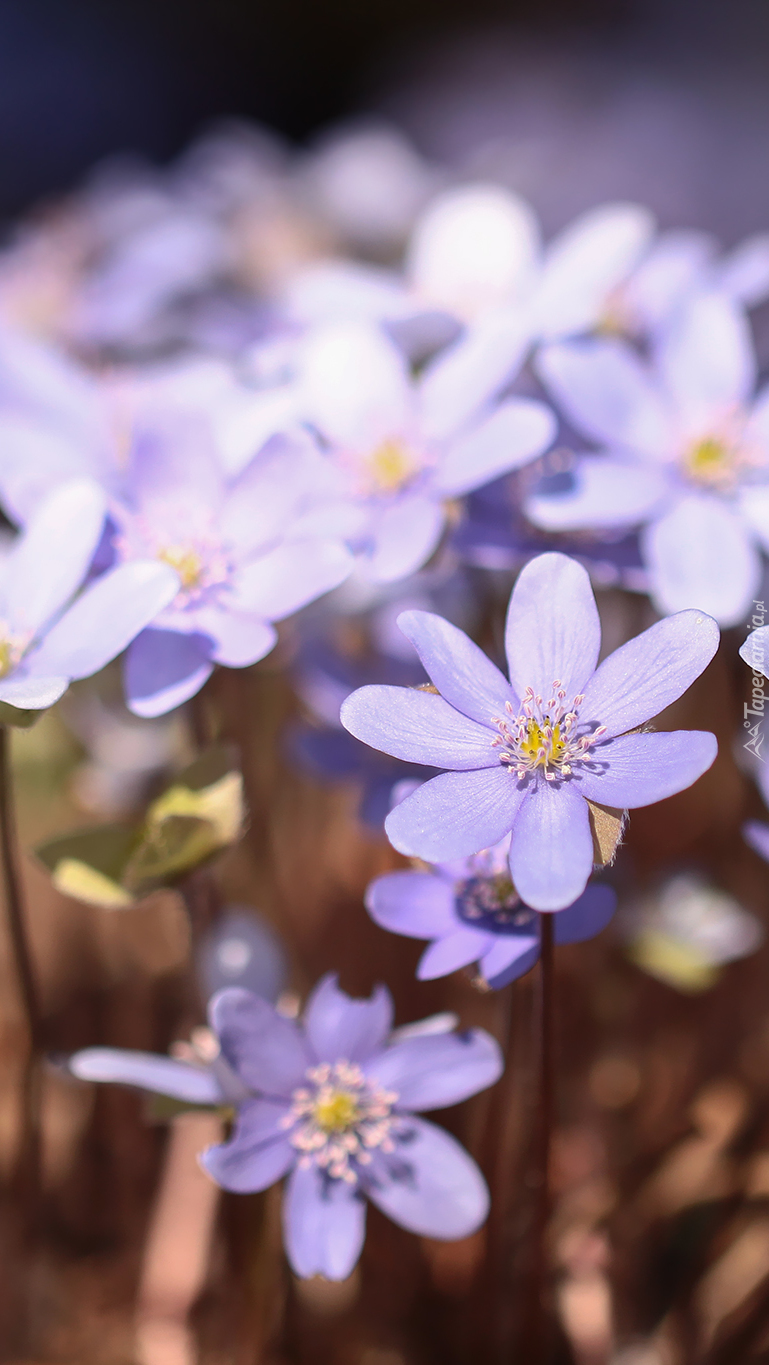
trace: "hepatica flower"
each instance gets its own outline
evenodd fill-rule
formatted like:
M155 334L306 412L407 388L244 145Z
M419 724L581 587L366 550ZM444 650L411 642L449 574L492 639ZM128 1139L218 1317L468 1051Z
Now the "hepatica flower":
M439 358L421 379L411 379L402 353L377 327L348 323L319 329L308 338L301 362L299 406L307 422L319 436L329 466L336 478L336 495L317 525L338 529L358 553L369 576L376 582L391 582L417 571L435 551L445 526L447 502L532 460L549 446L556 430L552 414L541 402L513 397L490 410L486 368L470 358L466 364L452 364L449 398Z
M436 865L430 870L400 870L376 878L366 891L366 906L372 918L382 927L409 937L432 940L419 962L417 975L422 981L442 976L478 961L482 978L496 990L528 972L540 955L541 916L522 902L509 876L509 835L496 845L470 857ZM599 933L609 922L616 906L616 896L610 886L591 884L573 905L557 914L555 925L555 942L560 943L583 941Z
M468 1235L485 1221L489 1195L478 1167L452 1136L414 1113L453 1105L494 1083L504 1069L499 1046L484 1030L432 1033L417 1024L390 1039L393 1007L389 992L380 985L369 1000L352 1000L327 975L310 995L302 1024L286 1019L256 995L236 987L223 990L212 999L208 1014L222 1051L206 1069L152 1055L95 1048L78 1053L70 1060L71 1071L85 1079L122 1081L192 1102L237 1104L237 1115L230 1140L201 1154L201 1165L220 1186L237 1193L257 1192L288 1176L283 1203L284 1238L288 1257L297 1275L342 1279L351 1273L363 1247L367 1198L403 1227L420 1235L449 1240Z
M177 420L145 430L130 450L125 497L113 503L116 554L126 562L152 557L176 570L180 585L173 601L136 640L127 655L125 675L129 707L140 716L157 716L195 695L217 663L230 667L248 666L266 655L278 639L274 624L341 582L350 573L352 558L338 537L303 529L302 517L313 500L314 480L323 474L322 462L306 440L275 439L261 450L235 480L224 477L203 423Z
M97 579L77 595L88 572L101 537L105 516L105 498L96 483L77 479L58 488L41 505L0 563L0 702L22 711L43 709L55 703L73 680L91 675L122 651L143 627L172 600L179 587L179 578L170 565L144 560L118 567Z
M550 552L531 561L520 574L510 600L505 636L510 682L463 632L432 613L412 611L399 616L400 629L411 639L439 696L429 691L373 686L358 689L342 706L342 723L358 738L397 757L450 770L424 784L391 812L384 827L398 851L436 863L466 857L492 846L510 832L509 868L514 887L526 905L540 911L560 910L573 904L585 889L594 861L589 803L623 809L649 805L687 788L713 763L717 750L716 737L707 732L633 733L683 693L715 654L719 636L714 620L690 610L659 622L608 657L599 667L600 623L587 572L574 560Z
M531 497L524 510L535 523L548 531L644 525L641 541L655 603L663 613L698 605L726 626L742 620L757 589L761 565L759 549L769 547L769 388L752 397L757 365L744 313L726 295L711 293L693 297L659 339L649 365L620 340L594 339L548 346L538 356L539 373L573 425L603 450L581 459L573 489L565 494Z

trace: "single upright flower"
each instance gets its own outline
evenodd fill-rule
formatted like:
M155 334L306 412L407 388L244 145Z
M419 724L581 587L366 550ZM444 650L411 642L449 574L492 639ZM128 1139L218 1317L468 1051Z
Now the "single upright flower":
M74 480L59 487L40 506L24 532L20 533L0 564L0 702L21 712L49 708L66 690L71 680L90 676L124 650L142 628L172 600L179 588L178 574L168 565L144 559L119 567L93 581L78 596L101 538L105 517L105 498L99 486L88 480Z
M432 940L420 959L416 975L423 980L435 979L478 961L481 977L493 989L498 989L528 972L540 956L541 916L522 902L509 876L509 835L493 847L466 858L440 863L428 870L398 870L378 877L366 888L366 906L373 920L383 928L409 937ZM616 895L608 885L590 884L574 904L555 916L555 943L579 942L595 936L609 923L616 905Z
M236 480L224 477L203 423L175 420L145 429L130 451L123 498L112 503L116 553L123 561L154 558L173 567L181 581L175 598L132 645L126 660L125 677L129 707L140 716L157 716L195 695L218 663L231 667L245 667L266 656L278 639L274 624L344 581L352 566L352 558L335 533L319 534L302 519L313 511L317 480L325 474L323 464L307 439L276 438L260 451Z
M725 295L710 293L693 297L659 338L649 365L622 341L603 338L561 343L542 349L536 362L540 375L574 427L603 449L579 460L573 488L565 493L530 497L524 509L537 526L556 531L643 526L641 542L655 604L665 613L699 605L726 626L743 619L757 588L761 569L760 548L769 549L769 387L752 399L757 363L744 313Z
M652 804L686 788L711 766L717 751L716 737L708 732L633 733L681 695L712 659L720 635L714 621L693 609L662 621L618 649L597 667L602 632L587 571L566 556L548 552L531 561L520 574L510 599L505 636L510 682L466 635L439 616L416 610L400 615L399 626L414 645L437 692L377 686L363 687L344 702L342 723L360 739L395 756L450 770L422 785L391 812L384 827L397 850L435 863L465 857L492 846L511 831L509 866L513 885L526 905L540 911L562 910L583 894L594 860L589 803L624 809Z
M449 1240L468 1235L482 1224L488 1211L488 1190L477 1166L453 1137L414 1113L453 1105L496 1082L504 1065L495 1039L478 1028L459 1033L431 1031L431 1020L391 1036L393 1005L387 988L379 986L369 1000L350 999L329 974L310 995L301 1025L280 1015L264 999L236 987L218 992L209 1005L209 1019L222 1050L208 1066L194 1066L163 1057L99 1048L86 1049L70 1058L70 1069L83 1079L120 1081L196 1103L235 1103L237 1116L230 1140L201 1154L201 1165L220 1186L240 1194L262 1190L288 1175L283 1206L284 1241L289 1260L297 1275L342 1279L350 1274L363 1248L367 1197L401 1226L420 1235Z
M421 379L411 380L402 353L377 327L348 323L320 329L309 336L303 348L298 375L298 411L319 436L329 467L336 475L337 491L324 518L320 511L317 525L336 528L359 553L370 577L376 582L391 582L416 572L436 549L446 523L446 503L532 460L549 446L556 431L553 416L543 404L530 399L510 398L489 410L486 367L470 359L464 365L452 363L451 393L446 395L439 357Z

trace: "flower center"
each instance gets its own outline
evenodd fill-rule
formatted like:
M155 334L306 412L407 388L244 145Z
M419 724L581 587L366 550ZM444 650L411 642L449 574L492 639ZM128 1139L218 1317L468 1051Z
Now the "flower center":
M413 450L402 441L397 439L386 439L366 459L367 472L376 491L382 494L393 494L401 491L420 472L421 462Z
M202 556L194 549L180 545L164 547L159 553L157 557L177 571L185 590L193 589L199 587L204 568Z
M606 733L606 726L599 726L592 733L577 735L578 709L585 697L578 695L567 705L566 693L559 680L553 680L551 697L546 701L529 686L524 693L520 712L516 716L511 702L506 703L506 716L491 718L501 733L491 742L499 751L500 762L522 779L541 770L546 780L551 782L560 777L568 777L572 772L572 765L587 758L591 746Z
M504 874L493 876L475 876L460 884L456 892L455 906L458 916L472 927L500 934L513 934L534 929L536 914L523 905L509 876Z
M372 1151L377 1148L385 1152L393 1151L393 1130L397 1121L390 1112L398 1097L396 1092L389 1091L368 1082L360 1067L343 1059L334 1064L323 1063L308 1070L305 1077L309 1084L293 1091L290 1111L281 1123L289 1131L289 1141L301 1154L299 1164L306 1169L315 1164L333 1178L355 1183L358 1177L357 1167L370 1164Z
M13 672L20 662L25 652L29 641L27 637L12 634L6 622L0 621L0 679L6 678Z
M734 475L736 451L723 439L713 436L709 436L695 442L689 449L685 457L685 462L690 476L698 482L716 486L722 486L731 482Z

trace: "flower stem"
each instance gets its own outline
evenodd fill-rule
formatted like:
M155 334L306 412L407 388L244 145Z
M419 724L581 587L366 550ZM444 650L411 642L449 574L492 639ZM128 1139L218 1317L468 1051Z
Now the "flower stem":
M528 1325L525 1357L533 1365L549 1365L552 1348L550 1289L550 1265L548 1234L551 1211L551 1198L549 1178L550 1155L554 1110L555 1078L555 1032L554 923L553 914L541 914L541 945L538 1014L537 1020L539 1063L537 1118L531 1180L536 1198L532 1234L532 1253Z
M2 863L2 881L6 915L28 1037L28 1049L22 1078L21 1097L21 1127L17 1178L31 1224L36 1220L40 1175L40 1096L41 1085L40 1062L42 1047L42 1017L31 954L27 936L23 895L19 870L10 753L10 735L7 726L0 726L0 856Z

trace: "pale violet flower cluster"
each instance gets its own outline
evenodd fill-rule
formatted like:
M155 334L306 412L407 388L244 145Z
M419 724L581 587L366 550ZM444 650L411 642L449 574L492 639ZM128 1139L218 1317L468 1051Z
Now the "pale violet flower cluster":
M566 556L551 552L533 559L520 574L510 600L504 633L510 681L464 633L431 612L404 612L398 623L414 644L436 692L377 686L362 687L344 701L342 723L360 739L398 757L447 769L393 808L384 826L398 851L435 863L470 856L510 835L509 870L515 890L526 905L538 911L562 911L582 894L593 869L594 853L589 803L625 809L652 804L686 788L711 766L718 750L715 736L706 732L649 733L640 729L688 688L714 656L720 635L714 620L698 611L685 611L661 621L598 664L602 630L586 570Z
M454 1033L450 1019L439 1018L392 1033L393 1004L388 990L379 986L368 1000L350 999L329 975L311 992L301 1024L283 1016L262 998L240 988L223 989L211 1001L208 1018L221 1050L207 1065L106 1048L88 1048L70 1057L70 1071L85 1080L123 1082L194 1104L233 1105L237 1113L230 1139L200 1155L202 1166L221 1187L240 1193L262 1190L284 1178L283 1223L286 1254L297 1275L346 1279L359 1258L364 1243L367 1199L408 1231L439 1239L454 1239L473 1233L485 1220L490 1198L481 1172L454 1137L417 1114L453 1105L495 1083L504 1068L496 1040L480 1028Z

